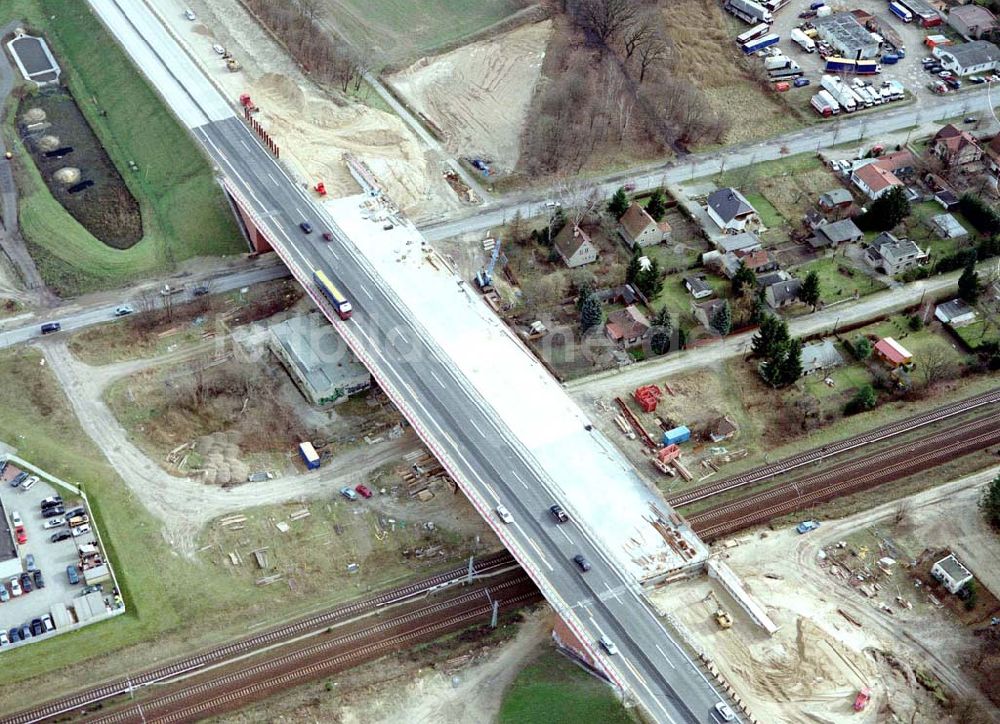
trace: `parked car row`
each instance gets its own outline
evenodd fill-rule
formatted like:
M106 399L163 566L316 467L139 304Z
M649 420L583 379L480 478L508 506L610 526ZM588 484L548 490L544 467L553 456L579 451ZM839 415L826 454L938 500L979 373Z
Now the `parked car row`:
M340 489L340 494L347 499L352 501L358 499L359 495L363 498L367 499L373 497L373 492L366 486L362 484L359 484L352 489L350 486L346 486Z
M0 630L0 646L7 645L27 640L55 630L55 626L49 613L42 616L34 618L29 624L27 623L12 628L8 631L4 630Z

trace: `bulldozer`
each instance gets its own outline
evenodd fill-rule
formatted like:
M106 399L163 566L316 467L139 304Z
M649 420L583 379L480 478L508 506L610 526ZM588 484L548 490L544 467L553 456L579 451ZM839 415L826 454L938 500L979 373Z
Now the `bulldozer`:
M728 629L732 627L733 621L731 616L727 611L720 607L716 611L714 615L716 621L720 628L724 629Z

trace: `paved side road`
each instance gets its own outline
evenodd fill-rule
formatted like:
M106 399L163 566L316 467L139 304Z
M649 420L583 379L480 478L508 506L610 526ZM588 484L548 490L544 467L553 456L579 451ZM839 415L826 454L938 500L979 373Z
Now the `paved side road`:
M331 495L334 491L387 464L393 463L420 446L412 434L376 445L356 448L344 453L319 470L276 481L249 483L228 490L203 484L191 479L169 475L135 445L103 400L104 388L114 377L75 359L62 340L47 340L38 345L68 398L83 429L105 456L128 487L130 492L151 514L162 522L165 539L178 553L194 557L198 535L204 525L220 515L246 508ZM120 373L135 369L141 362L116 366L115 371Z
M749 332L728 337L714 344L674 353L616 370L601 373L567 383L565 386L578 401L606 396L611 392L660 381L665 377L692 371L745 354L755 333ZM808 337L869 320L919 304L925 297L931 299L957 291L958 271L870 295L857 302L845 304L791 320L788 328L793 337Z

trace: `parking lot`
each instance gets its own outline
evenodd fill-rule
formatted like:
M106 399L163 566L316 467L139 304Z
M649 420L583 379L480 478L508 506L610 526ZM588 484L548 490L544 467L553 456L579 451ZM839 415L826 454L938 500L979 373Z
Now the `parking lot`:
M905 23L888 11L888 4L882 0L857 0L845 6L838 6L838 10L850 10L859 9L871 14L877 19L880 27L887 26L899 36L906 50L906 56L893 65L882 63L882 73L864 78L878 85L885 80L895 80L902 83L907 93L915 98L918 105L928 99L935 97L927 85L933 78L923 70L921 59L931 55L931 49L925 45L924 40L928 35L951 32L946 26L923 28L917 22ZM790 103L808 103L812 95L818 92L820 78L824 71L825 61L818 53L807 53L790 39L791 30L807 21L798 17L801 12L809 10L811 2L793 2L775 13L771 32L781 36L779 46L785 54L799 64L811 82L809 86L791 91L787 96ZM963 90L972 85L962 80ZM886 106L890 108L898 105L893 103Z
M89 519L89 508L75 491L46 479L43 472L29 468L20 461L0 458L0 506L3 512L3 522L0 526L0 583L3 587L0 604L0 651L22 644L20 631L37 621L34 632L26 637L28 642L123 612L110 570Z

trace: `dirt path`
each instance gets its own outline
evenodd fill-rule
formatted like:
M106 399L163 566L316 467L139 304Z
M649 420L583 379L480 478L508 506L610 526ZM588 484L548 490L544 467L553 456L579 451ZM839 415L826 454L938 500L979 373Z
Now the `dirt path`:
M528 613L515 638L490 654L486 660L451 675L436 670L418 677L402 691L385 692L384 696L366 699L364 706L351 705L340 709L341 721L345 724L431 724L439 722L488 722L495 721L507 688L525 665L537 655L540 648L549 638L552 624L552 611L545 606Z
M194 556L197 536L202 527L214 518L234 510L322 496L355 481L357 477L398 460L407 453L420 447L413 435L375 445L353 449L335 458L319 470L274 482L247 484L229 490L203 485L191 479L168 475L129 440L127 431L122 427L103 401L104 388L113 377L108 373L81 363L74 358L63 341L48 340L38 345L67 396L82 426L141 503L162 522L164 539L177 551L187 556ZM133 362L113 366L119 372L130 369Z
M2 218L3 222L0 226L0 246L16 268L33 301L46 305L52 305L59 299L47 289L33 260L30 256L18 229L17 191L10 162L3 158L6 148L2 134L0 134L0 202L2 202ZM0 51L0 110L4 107L15 82L15 71L7 55ZM13 21L0 29L0 37L4 37L15 30L22 23Z

